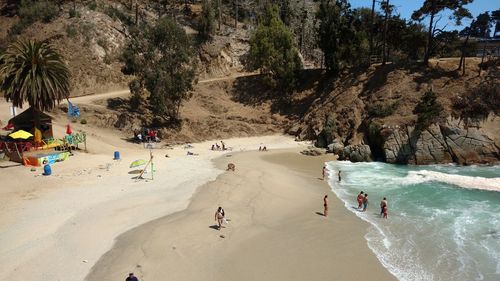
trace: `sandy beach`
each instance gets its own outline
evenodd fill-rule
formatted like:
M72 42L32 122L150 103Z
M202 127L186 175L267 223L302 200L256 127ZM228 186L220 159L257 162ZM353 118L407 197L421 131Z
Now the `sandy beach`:
M236 164L236 172L225 172L212 181L199 188L186 209L144 224L119 236L113 248L100 259L85 280L89 281L122 279L131 271L142 280L251 280L360 280L368 277L373 280L396 280L383 266L369 249L364 236L368 225L346 210L343 205L330 190L326 182L320 179L322 163L333 160L333 155L314 157L300 155L296 149L265 152L245 152L234 154L230 158L222 157L216 160L217 167L224 168L229 161ZM214 214L218 206L224 207L229 222L221 231L217 230ZM322 217L322 198L326 193L330 199L330 217Z
M305 146L286 136L276 136L230 139L224 140L231 151L214 151L208 150L215 141L192 144L192 148L187 149L182 145L153 150L155 169L154 180L133 180L137 176L129 166L133 160L149 158L149 150L143 148L142 144L135 144L124 141L121 135L111 131L87 127L79 124L72 124L74 132L81 129L87 131L89 152L77 151L69 160L52 165L53 174L48 177L41 176L41 167L34 170L11 162L3 162L0 171L0 270L5 280L53 280L76 281L83 280L97 260L113 246L116 237L124 232L147 222L184 209L197 188L207 182L215 179L222 171L216 168L212 159L238 151L257 149L263 142L270 148L283 148ZM64 135L64 126L62 122L54 125L55 135ZM117 161L113 160L113 151L120 151L121 159ZM187 156L187 151L193 152L196 156Z

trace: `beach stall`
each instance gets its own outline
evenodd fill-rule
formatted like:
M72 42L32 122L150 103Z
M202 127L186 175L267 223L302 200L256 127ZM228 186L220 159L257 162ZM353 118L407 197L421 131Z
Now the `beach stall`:
M20 114L14 117L7 122L13 125L14 129L13 131L23 130L30 133L34 135L37 133L36 130L39 130L42 139L53 139L52 122L52 117L46 113L42 112L31 107Z

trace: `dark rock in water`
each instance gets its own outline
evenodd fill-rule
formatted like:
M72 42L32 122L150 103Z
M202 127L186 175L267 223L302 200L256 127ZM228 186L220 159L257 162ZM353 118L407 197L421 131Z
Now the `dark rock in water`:
M373 160L371 150L369 146L364 144L361 144L357 145L352 145L346 146L343 150L343 151L339 157L340 160L349 160L353 162L368 162Z
M337 155L339 155L342 153L343 153L344 146L342 142L336 139L336 140L332 141L334 142L332 143L327 146L327 150L329 153L333 153Z

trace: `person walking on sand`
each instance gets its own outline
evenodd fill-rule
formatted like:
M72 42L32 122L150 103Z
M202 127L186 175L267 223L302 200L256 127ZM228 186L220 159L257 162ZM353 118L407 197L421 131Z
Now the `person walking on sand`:
M365 212L367 208L368 204L368 195L366 192L363 200L363 210L361 211Z
M134 273L129 273L129 276L124 280L127 281L139 281L137 277L134 276Z
M364 192L362 191L358 194L357 199L358 205L358 209L362 209L361 208L363 204L364 196Z
M341 172L339 169L338 174L338 181L341 182Z
M322 178L324 181L325 178L325 174L326 176L327 170L326 165L324 165L322 171Z
M384 208L387 207L387 200L385 196L380 203L381 212L380 213L381 217L384 213Z
M217 221L218 225L218 230L220 230L222 226L224 217L224 210L219 206L215 214L215 220Z
M324 203L324 212L323 214L326 218L328 215L328 195L325 195L323 199Z

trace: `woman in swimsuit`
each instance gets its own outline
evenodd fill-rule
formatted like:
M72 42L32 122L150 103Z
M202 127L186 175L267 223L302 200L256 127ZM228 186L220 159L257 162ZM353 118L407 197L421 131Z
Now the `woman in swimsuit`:
M363 201L363 212L365 212L367 208L368 204L368 199L367 196L369 195L365 193L365 195Z

